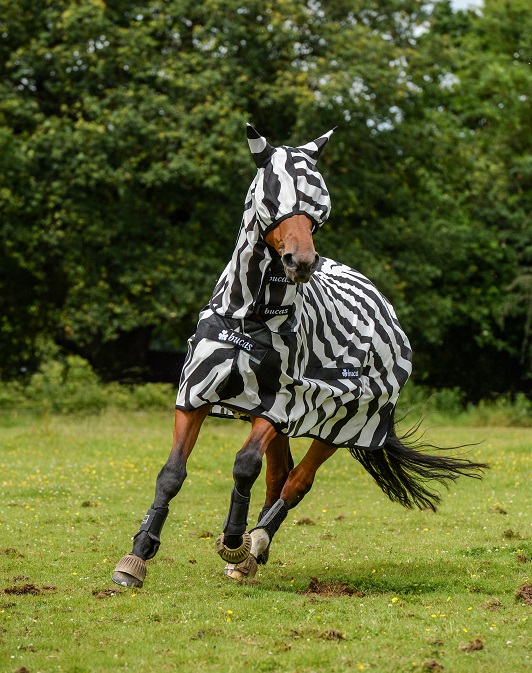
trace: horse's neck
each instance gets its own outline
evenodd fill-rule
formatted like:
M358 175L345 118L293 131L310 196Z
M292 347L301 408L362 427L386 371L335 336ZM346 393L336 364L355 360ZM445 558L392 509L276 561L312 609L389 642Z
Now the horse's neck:
M268 300L271 290L268 283L272 266L276 273L283 274L282 265L278 267L276 256L263 240L253 218L246 218L245 214L234 251L231 259L221 276L216 286L211 299L211 307L215 312L228 317L239 319L249 317L255 313L260 303ZM292 303L298 290L292 285L285 285L283 295L285 299L282 303Z

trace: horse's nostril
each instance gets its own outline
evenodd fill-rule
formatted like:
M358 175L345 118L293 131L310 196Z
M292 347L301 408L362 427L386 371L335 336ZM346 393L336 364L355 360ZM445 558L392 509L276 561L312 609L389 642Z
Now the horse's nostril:
M283 255L282 260L286 267L291 267L295 266L293 258L293 256L291 253L287 253Z

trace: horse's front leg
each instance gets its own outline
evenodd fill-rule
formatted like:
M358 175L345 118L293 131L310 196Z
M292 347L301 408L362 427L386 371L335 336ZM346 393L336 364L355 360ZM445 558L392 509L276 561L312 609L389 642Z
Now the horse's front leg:
M276 433L269 442L266 448L266 491L265 502L257 520L261 521L274 503L278 501L283 487L294 464L290 450L288 437ZM257 564L266 564L269 554L270 539L264 529L255 528L250 531L251 545L249 556L240 563L228 563L224 572L225 576L232 579L252 578L257 570Z
M146 575L146 560L153 558L156 554L160 545L160 535L169 511L168 507L171 500L179 492L186 477L186 463L195 444L202 424L210 408L208 405L187 413L176 409L175 418L173 444L167 461L161 470L156 481L155 497L152 506L145 515L139 530L135 536L132 552L123 557L118 563L112 576L113 581L123 586L133 587L142 585Z
M317 470L325 461L335 453L336 448L314 440L301 462L294 468L290 469L280 491L278 499L270 506L263 508L258 524L250 532L252 544L250 553L246 560L235 565L229 563L225 572L226 576L236 579L253 576L257 569L257 560L266 554L266 558L272 539L286 517L289 510L296 506L311 489ZM293 464L289 451L285 455L286 465ZM277 468L281 467L283 460L281 454L277 455ZM272 448L281 449L283 444L273 444ZM272 497L275 492L273 487L270 492ZM272 486L278 482L272 481ZM281 475L282 469L277 473Z
M237 564L248 558L251 550L251 537L246 531L251 489L261 471L263 455L276 435L276 431L268 421L256 417L252 422L252 430L243 447L236 455L233 471L234 485L231 496L229 511L224 523L223 532L216 541L216 549L221 558L231 564Z
M258 523L264 518L271 508L280 498L282 490L291 471L294 467L294 462L290 449L289 438L279 433L269 444L266 451L266 492L264 505L258 517ZM252 553L256 559L258 564L266 564L269 556L270 539L263 529L257 528L251 531L252 545Z

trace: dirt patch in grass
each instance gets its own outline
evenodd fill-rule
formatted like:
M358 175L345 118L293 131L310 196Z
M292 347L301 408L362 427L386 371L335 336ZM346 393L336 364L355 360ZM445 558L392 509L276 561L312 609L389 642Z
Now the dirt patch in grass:
M495 513L503 515L507 515L508 513L508 511L503 508L499 505L498 504L490 508L490 512L491 511Z
M508 529L503 532L503 537L509 539L522 539L522 537L520 533L512 530L513 529Z
M497 611L503 608L504 607L502 603L499 599L495 598L494 598L487 601L481 605L482 609L493 611Z
M114 596L123 592L118 588L108 587L110 588L107 588L102 591L96 591L98 590L93 591L93 595L98 599L102 599Z
M241 634L237 634L233 636L234 640L242 642L246 644L247 645L255 646L259 646L260 644L259 640L250 635ZM218 631L221 632L221 630Z
M346 582L323 582L315 577L311 579L309 586L306 591L302 592L305 595L319 595L323 597L344 596L350 596L361 597L365 596L365 593L353 588Z
M532 605L532 585L528 584L523 584L516 592L516 597L521 600L524 600L525 604Z
M475 639L464 645L459 645L459 649L465 652L469 652L482 650L484 647L483 641L479 639Z
M56 586L46 585L40 588L30 583L26 583L21 585L4 588L3 592L6 594L17 595L40 595L50 591L56 591Z
M304 627L299 629L291 629L285 634L289 638L295 640L303 639L309 641L311 640L316 642L326 640L339 642L339 641L348 639L347 635L340 631L335 629L329 629L324 631L311 627Z
M307 517L303 517L301 518L295 522L295 525L301 526L302 525L316 525L314 520L311 519Z
M321 638L325 640L335 640L337 641L342 640L346 640L346 636L341 632L336 630L326 630L326 631L322 633Z
M100 506L100 503L89 500L85 500L81 502L81 507L87 508L90 507L96 507Z
M424 661L423 668L426 670L433 671L431 672L437 673L443 670L444 666L437 661L438 660L432 659L425 662Z
M23 554L20 553L17 549L13 548L3 548L1 549L0 550L0 554L8 556L15 556L21 558L23 558Z
M202 531L188 533L189 537L196 537L202 539L209 539L214 537L214 533L208 530L204 530Z

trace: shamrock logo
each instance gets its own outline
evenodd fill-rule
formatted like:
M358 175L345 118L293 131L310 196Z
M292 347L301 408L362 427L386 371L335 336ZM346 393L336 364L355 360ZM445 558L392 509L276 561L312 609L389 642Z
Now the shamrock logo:
M222 341L226 341L227 340L229 335L227 331L227 330L224 329L223 331L219 333L218 338L218 339Z

